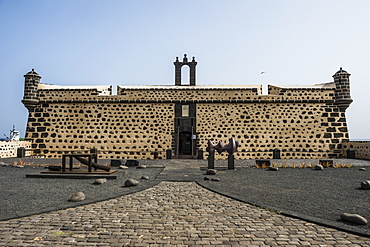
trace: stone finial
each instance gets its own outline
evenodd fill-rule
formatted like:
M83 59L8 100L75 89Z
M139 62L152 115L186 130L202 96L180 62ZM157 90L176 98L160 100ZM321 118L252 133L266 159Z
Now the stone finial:
M26 76L25 74L24 77L31 76L36 76L40 78L42 77L40 76L39 75L36 71L35 73L35 71L32 67L32 70L27 73L26 72Z
M187 54L184 54L183 62L188 62Z
M350 75L347 71L342 69L342 67L340 67L339 71L338 71L332 76L335 77L339 75L346 75L350 76Z

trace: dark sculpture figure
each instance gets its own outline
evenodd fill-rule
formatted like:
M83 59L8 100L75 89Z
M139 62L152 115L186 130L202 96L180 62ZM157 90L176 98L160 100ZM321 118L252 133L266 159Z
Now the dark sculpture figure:
M229 143L225 146L221 141L216 145L213 144L211 140L208 140L207 145L206 151L209 152L208 163L208 169L214 169L214 154L216 150L220 155L223 151L227 151L229 155L228 158L228 169L233 171L234 167L234 155L232 155L236 152L239 145L238 141L235 141L233 137L229 138Z
M230 155L236 152L239 145L238 141L235 141L233 137L229 139L229 145L228 143L225 147L221 140L217 145L214 145L211 140L208 140L206 151L210 153L210 154L214 154L215 150L220 154L224 151L227 151Z
M225 146L222 142L223 141L219 141L219 142L215 147L215 148L220 155L224 150Z
M206 149L206 150L210 155L213 154L214 154L215 150L215 146L210 139L209 141L208 139L207 145L208 145Z
M229 154L230 155L234 154L237 150L238 146L239 145L237 141L235 141L233 137L229 139L229 144L224 147L224 151L225 149Z

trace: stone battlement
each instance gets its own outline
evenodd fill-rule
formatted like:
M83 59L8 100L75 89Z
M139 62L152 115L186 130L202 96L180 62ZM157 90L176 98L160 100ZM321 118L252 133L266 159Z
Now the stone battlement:
M326 100L335 100L335 88L333 83L327 83L327 86L319 87L312 87L302 88L297 86L289 88L269 85L269 95L262 95L262 86L252 86L248 87L234 86L225 87L213 86L194 86L190 87L172 86L149 86L145 87L121 86L117 86L118 95L112 95L104 93L97 88L56 88L58 89L41 87L39 88L37 97L41 103L54 102L124 102L133 102L146 101L161 102L192 101L196 102L215 101L219 101L250 102L263 100L268 101L280 101L284 102L297 100L301 101ZM104 92L111 92L111 86L106 86Z

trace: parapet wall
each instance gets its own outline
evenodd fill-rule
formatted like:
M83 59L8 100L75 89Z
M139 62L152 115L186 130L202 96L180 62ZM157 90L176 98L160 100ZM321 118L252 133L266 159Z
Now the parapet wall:
M38 91L38 99L40 103L51 102L126 102L171 102L182 101L213 102L217 101L228 102L279 101L286 102L311 101L322 102L333 101L335 93L331 83L327 83L327 85L307 88L285 88L269 85L269 95L262 95L262 86L257 86L243 87L233 86L227 87L213 86L128 86L126 87L118 86L117 95L111 95L105 92L111 91L110 86L106 86L105 90L94 88L53 88L49 85L50 89L42 85Z
M279 95L284 97L282 98L287 98L297 100L335 100L335 83L326 83L310 87L301 87L295 86L297 87L290 86L280 87L269 85L268 88L268 95Z
M26 150L26 156L30 156L31 154L31 142L27 141L0 141L0 158L17 157L17 149L21 147L25 148Z
M208 86L140 86L128 86L126 87L118 86L118 91L119 99L124 100L148 100L167 101L171 100L175 101L186 100L190 101L195 100L249 100L262 93L262 86L239 87L235 86L234 87Z
M111 95L112 87L110 86L87 86L73 87L61 86L45 84L40 83L38 89L38 100L41 101L57 102L58 101L86 101L94 99L98 96Z

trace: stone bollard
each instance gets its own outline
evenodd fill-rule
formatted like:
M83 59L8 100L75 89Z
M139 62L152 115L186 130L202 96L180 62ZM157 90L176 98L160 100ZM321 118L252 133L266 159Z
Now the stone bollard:
M154 159L158 159L159 157L159 153L157 152L153 152L153 157Z
M213 154L209 154L208 159L208 169L214 169L214 152Z
M355 150L351 148L350 147L347 151L347 158L351 159L355 159L356 154L355 156Z
M204 151L202 149L198 149L198 152L197 159L203 159L204 157Z
M172 150L171 149L167 149L166 152L166 159L172 159Z
M281 159L280 152L281 151L277 148L273 150L273 159Z
M24 147L19 147L17 150L17 158L24 158L26 153L26 151Z
M235 168L235 163L234 154L229 154L228 157L228 170L234 170Z

